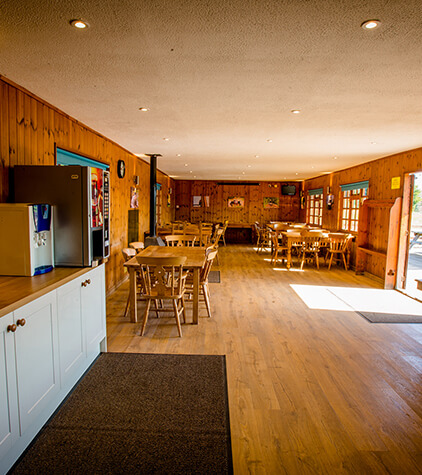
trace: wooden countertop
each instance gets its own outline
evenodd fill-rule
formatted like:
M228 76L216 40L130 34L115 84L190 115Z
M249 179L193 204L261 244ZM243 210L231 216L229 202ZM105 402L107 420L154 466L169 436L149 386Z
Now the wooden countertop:
M93 269L90 267L81 268L65 267L58 267L45 274L31 277L19 276L0 276L0 317L1 317L17 309L43 295L80 276Z

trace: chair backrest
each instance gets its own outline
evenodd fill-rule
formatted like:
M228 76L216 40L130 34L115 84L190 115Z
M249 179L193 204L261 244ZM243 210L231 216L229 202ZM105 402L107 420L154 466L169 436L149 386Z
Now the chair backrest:
M176 235L169 235L165 236L165 240L167 245L170 246L187 246L191 247L194 246L194 242L196 241L197 236L192 234L193 235L178 234Z
M330 246L330 250L338 252L344 252L346 251L350 241L352 237L352 235L345 233L330 233L328 234Z
M157 298L176 297L183 294L185 283L183 276L183 267L187 258L186 256L174 257L151 257L137 256L137 260L140 266L139 272L145 296L149 296Z
M214 248L208 248L205 253L206 259L203 267L201 270L200 277L200 281L202 282L206 282L214 260L218 252L218 250Z
M123 256L125 261L126 262L137 254L137 253L136 249L132 248L123 248L122 251Z
M304 235L302 235L303 245L303 249L306 251L316 251L319 249L321 241L321 236L316 236L315 234L317 233L308 233Z
M218 243L225 231L223 227L219 227L217 230L215 235L212 241L213 246L214 245L218 245Z

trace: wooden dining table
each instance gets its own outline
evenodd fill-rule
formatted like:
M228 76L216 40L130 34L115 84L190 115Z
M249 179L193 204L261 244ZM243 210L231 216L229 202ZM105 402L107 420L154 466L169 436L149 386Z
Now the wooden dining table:
M292 265L292 249L295 242L300 242L302 236L300 231L283 231L279 233L286 237L287 247L287 259L286 266L289 270ZM328 233L323 233L321 239L321 243L325 244L329 242Z
M138 322L137 303L136 272L139 267L137 256L152 257L177 257L186 256L186 261L183 267L193 272L193 296L192 319L192 324L198 324L199 308L199 290L200 272L205 262L205 252L204 248L183 246L179 247L163 246L149 246L141 251L134 257L123 264L128 269L129 275L129 312L131 322Z

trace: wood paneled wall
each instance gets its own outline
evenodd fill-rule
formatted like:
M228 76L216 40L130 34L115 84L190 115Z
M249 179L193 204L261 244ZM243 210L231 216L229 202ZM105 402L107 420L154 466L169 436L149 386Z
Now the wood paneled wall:
M340 185L369 180L369 198L375 200L393 200L403 195L404 174L413 172L422 171L422 148L396 154L383 158L365 163L326 175L304 181L305 195L307 190L323 187L324 193L323 227L332 230L340 230L340 204L341 192ZM389 225L389 216L377 216L377 234L369 244L372 248L382 250L387 249ZM368 272L380 278L384 278L385 268L385 262L375 256L368 257L367 268ZM326 202L327 190L328 186L335 197L334 205L331 210L327 209ZM391 181L393 177L400 177L400 189L391 189ZM354 263L355 253L355 244L352 248L352 263Z
M272 221L282 220L291 221L298 221L300 214L300 202L299 195L300 183L288 182L297 186L296 196L281 196L281 182L261 182L257 184L218 184L225 182L209 181L189 181L177 180L176 185L176 206L175 215L177 220L186 220L192 222L222 222L227 220L232 224L251 224L257 221L262 224ZM275 209L264 209L263 202L265 197L279 197L280 207ZM239 197L244 198L244 208L228 208L228 201L230 197ZM193 207L193 196L202 196L202 207ZM209 196L209 208L205 202L205 196Z
M106 266L106 289L110 291L125 278L121 249L128 246L128 212L130 208L130 188L134 185L133 176L140 176L139 191L139 236L143 240L144 232L149 231L149 164L129 152L115 143L5 78L0 75L0 202L10 201L9 190L9 181L10 171L14 165L51 165L55 163L54 146L73 151L100 161L110 165L110 173L111 193L110 197L111 215L111 253ZM166 199L169 188L174 188L174 182L166 175L158 171L156 180L162 184L162 196ZM169 208L166 202L162 205L163 220L170 221L174 216L174 198ZM120 158L126 162L126 173L123 179L117 177L117 162Z

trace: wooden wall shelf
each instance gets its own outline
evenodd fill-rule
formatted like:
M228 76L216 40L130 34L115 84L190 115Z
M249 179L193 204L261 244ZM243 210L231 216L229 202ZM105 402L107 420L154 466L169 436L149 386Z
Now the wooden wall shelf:
M365 200L360 210L359 219L359 224L357 240L356 271L357 274L362 274L367 271L384 279L384 287L387 289L394 289L396 282L399 242L400 221L402 198L399 197L394 200ZM370 256L370 262L368 262L368 256Z

